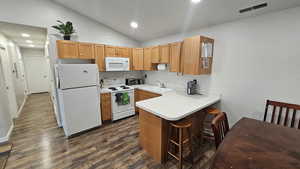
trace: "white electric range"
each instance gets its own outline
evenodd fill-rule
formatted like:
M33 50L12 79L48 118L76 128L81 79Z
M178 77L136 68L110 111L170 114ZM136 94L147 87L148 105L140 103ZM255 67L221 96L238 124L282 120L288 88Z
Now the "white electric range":
M135 115L134 95L134 88L130 86L122 85L114 85L116 86L112 86L105 88L105 90L110 92L111 94L112 115L112 120L114 121L131 116ZM118 102L118 98L119 100L121 95L121 98L123 93L127 93L129 97L129 103L127 104L120 104L120 102Z

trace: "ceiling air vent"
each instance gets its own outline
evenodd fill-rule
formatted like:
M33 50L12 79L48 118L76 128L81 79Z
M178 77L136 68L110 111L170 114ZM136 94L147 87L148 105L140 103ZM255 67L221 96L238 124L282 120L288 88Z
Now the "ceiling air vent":
M263 3L258 5L257 5L246 8L239 10L240 13L251 12L249 11L255 10L269 6L268 5L268 3Z

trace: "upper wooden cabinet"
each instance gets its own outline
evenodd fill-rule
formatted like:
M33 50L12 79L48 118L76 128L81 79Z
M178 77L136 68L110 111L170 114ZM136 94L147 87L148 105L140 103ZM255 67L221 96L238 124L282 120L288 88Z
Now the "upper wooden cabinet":
M174 42L176 43L172 43L168 46L170 46L170 67L169 71L172 72L180 72L181 70L181 48L182 42Z
M167 43L167 45L160 45L159 48L159 63L169 64L167 63L169 63L170 53L170 47Z
M57 47L58 57L64 59L75 59L79 57L78 52L78 44L77 42L62 40L58 40L57 43Z
M127 47L116 47L116 56L119 57L130 57L130 53L132 53L130 51L131 49Z
M151 52L152 48L150 47L148 48L144 48L144 66L143 70L150 70L148 71L154 70L154 66L153 66L151 58Z
M103 45L98 44L94 46L95 50L95 53L96 63L98 66L99 71L105 71L105 46Z
M185 39L183 43L182 60L182 73L185 74L197 75L204 74L210 74L212 69L213 53L214 40L206 37L200 36L196 36L189 38Z
M133 48L132 51L133 68L133 70L143 70L144 66L144 49L142 48Z
M107 45L105 45L105 56L108 57L116 57L117 56L116 53L116 47Z
M90 43L85 43L79 42L78 45L79 59L95 59L94 46L94 44Z
M154 63L160 63L160 59L159 52L160 54L159 50L159 46L154 46L156 47L152 47L151 50L151 62Z

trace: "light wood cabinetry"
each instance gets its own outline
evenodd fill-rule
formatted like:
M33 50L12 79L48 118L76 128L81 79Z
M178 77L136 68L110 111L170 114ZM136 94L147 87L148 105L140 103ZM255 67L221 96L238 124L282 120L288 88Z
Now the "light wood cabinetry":
M195 36L185 39L183 43L182 60L182 69L183 74L199 75L202 74L210 74L211 72L212 66L213 56L210 56L206 57L202 56L202 44L205 43L211 43L212 45L212 52L213 48L214 40L206 37L200 36ZM213 52L210 54L213 55Z
M95 45L95 53L96 63L98 66L99 71L105 71L105 46L103 45Z
M143 70L149 70L147 71L155 70L151 60L151 52L152 48L150 47L148 48L144 48L144 66Z
M90 43L86 43L80 42L79 41L78 46L79 59L95 59L94 46L94 44Z
M64 59L74 59L79 58L78 51L78 43L76 42L63 40L59 40L55 43L57 43L57 47L58 57Z
M151 62L154 63L159 63L160 62L159 51L159 46L154 46L156 47L152 47L151 50Z
M169 63L170 53L170 48L169 44L165 45L160 45L159 48L159 63L169 64L167 63Z
M112 114L111 99L111 93L102 93L101 96L101 117L103 122L106 121L111 121L112 119Z
M116 47L107 45L105 45L105 57L116 57L117 56L116 53Z
M174 42L176 43L171 43L170 46L170 67L169 71L172 72L180 72L181 70L181 48L182 42Z
M132 51L133 68L133 70L143 70L144 62L144 53L143 48L133 48Z
M130 57L130 48L124 47L116 47L116 56L119 57Z

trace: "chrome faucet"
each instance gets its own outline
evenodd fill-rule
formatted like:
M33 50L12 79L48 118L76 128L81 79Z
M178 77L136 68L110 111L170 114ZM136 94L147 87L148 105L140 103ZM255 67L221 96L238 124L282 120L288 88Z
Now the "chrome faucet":
M166 88L166 85L162 82L158 80L156 81L159 83L159 87L162 88Z

